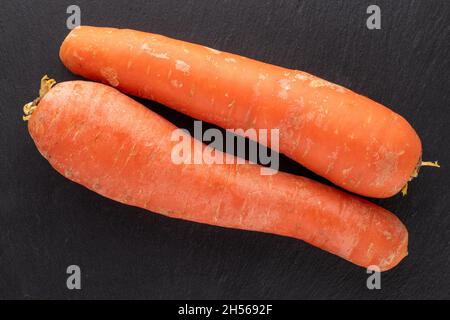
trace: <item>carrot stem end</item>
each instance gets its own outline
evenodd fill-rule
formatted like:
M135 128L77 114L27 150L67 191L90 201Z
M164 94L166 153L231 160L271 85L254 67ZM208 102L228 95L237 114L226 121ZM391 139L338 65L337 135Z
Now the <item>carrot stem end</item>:
M45 94L47 94L50 89L56 84L55 80L50 78L46 75L44 75L41 79L39 94L39 97L28 103L23 106L23 110L24 114L22 117L23 121L27 121L30 119L33 112L36 109L39 102Z
M420 168L425 166L432 167L440 168L438 161L423 161L421 159L411 175L409 181L413 180L413 179L418 177L419 172ZM406 196L407 195L408 187L408 181L402 188L401 190L402 196Z

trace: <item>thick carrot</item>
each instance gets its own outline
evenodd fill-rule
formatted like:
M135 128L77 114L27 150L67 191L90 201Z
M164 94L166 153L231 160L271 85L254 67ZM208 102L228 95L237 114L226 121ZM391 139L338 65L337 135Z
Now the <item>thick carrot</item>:
M415 173L421 158L421 142L414 130L405 119L382 105L342 87L301 71L287 69L198 45L161 36L132 30L82 26L71 31L61 46L60 58L71 71L82 76L109 84L127 93L157 101L191 116L227 128L280 128L280 151L315 172L347 190L370 197L389 197L399 192Z
M225 227L272 233L300 239L361 266L377 265L382 270L387 270L398 264L407 254L408 232L399 219L388 211L367 201L304 178L284 173L273 175L260 175L259 166L254 164L176 164L171 161L171 153L176 142L171 140L171 136L176 127L164 119L115 89L102 84L82 81L63 82L50 89L44 87L51 83L44 81L43 97L25 106L30 134L40 152L60 174L106 197L123 203L139 207L171 217Z

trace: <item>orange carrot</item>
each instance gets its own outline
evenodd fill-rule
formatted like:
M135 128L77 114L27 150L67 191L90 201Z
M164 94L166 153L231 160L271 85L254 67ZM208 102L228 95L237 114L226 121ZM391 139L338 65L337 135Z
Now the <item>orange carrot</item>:
M369 202L310 180L285 173L273 175L260 175L259 166L254 164L183 164L177 165L171 161L171 152L177 142L171 141L171 134L177 127L115 89L98 83L79 81L63 82L50 89L53 84L44 78L40 97L24 107L30 134L40 152L60 174L106 197L126 204L139 207L171 217L219 226L272 233L300 239L361 266L377 265L382 270L387 270L398 264L407 254L408 232L400 220L388 211Z
M421 159L421 142L415 131L405 119L382 105L342 87L301 71L287 69L198 45L153 34L130 30L82 26L71 31L61 46L60 58L71 71L87 78L109 84L127 93L157 101L193 117L227 128L280 128L280 151L320 175L347 190L370 197L389 197L399 192L416 173Z

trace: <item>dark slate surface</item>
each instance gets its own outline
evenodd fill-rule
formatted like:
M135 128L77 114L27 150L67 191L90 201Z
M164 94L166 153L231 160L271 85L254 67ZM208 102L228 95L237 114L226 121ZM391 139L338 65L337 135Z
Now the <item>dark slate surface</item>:
M450 298L449 123L449 26L449 1L375 1L382 9L382 30L369 31L366 27L366 9L373 1L216 1L76 1L80 7L83 24L134 28L195 42L287 67L304 70L348 87L387 105L410 121L422 138L425 159L438 160L444 165L440 170L424 169L420 177L411 184L408 198L396 197L376 202L396 213L407 226L410 233L410 255L395 269L382 275L382 290L367 290L365 270L297 240L270 235L224 229L171 219L113 202L70 182L54 171L36 149L21 118L21 106L36 96L40 77L47 72L60 81L77 78L65 69L58 59L58 48L66 33L66 9L73 1L2 1L0 8L1 61L0 134L0 298L212 298L335 299ZM66 267L72 264L80 265L82 272L82 291L66 290ZM147 106L183 127L192 127L192 120L155 103L145 102ZM312 173L283 157L281 170L316 178Z

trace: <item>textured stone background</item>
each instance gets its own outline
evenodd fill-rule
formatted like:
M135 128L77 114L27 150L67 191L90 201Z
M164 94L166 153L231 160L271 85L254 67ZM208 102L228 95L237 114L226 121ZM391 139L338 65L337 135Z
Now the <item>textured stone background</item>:
M73 1L2 1L0 8L1 63L0 136L0 298L199 298L345 299L450 298L449 122L450 8L448 1L375 1L382 9L382 30L369 31L366 27L366 9L373 1L268 1L264 0L228 1L209 0L109 1L75 1L81 8L82 24L134 28L195 42L295 69L301 69L350 88L389 106L410 121L422 138L425 160L439 160L443 165L440 170L424 169L418 179L411 183L407 198L399 196L377 202L396 213L407 226L410 233L410 255L395 269L382 275L382 290L374 291L367 290L365 270L297 240L271 235L231 230L174 220L113 202L67 180L54 171L36 149L21 118L21 106L36 97L40 78L45 72L60 81L75 79L58 60L58 48L66 33L66 9ZM142 102L181 127L191 128L193 120L152 102ZM66 267L73 263L82 268L82 291L66 290ZM280 169L322 180L295 163L282 157Z

